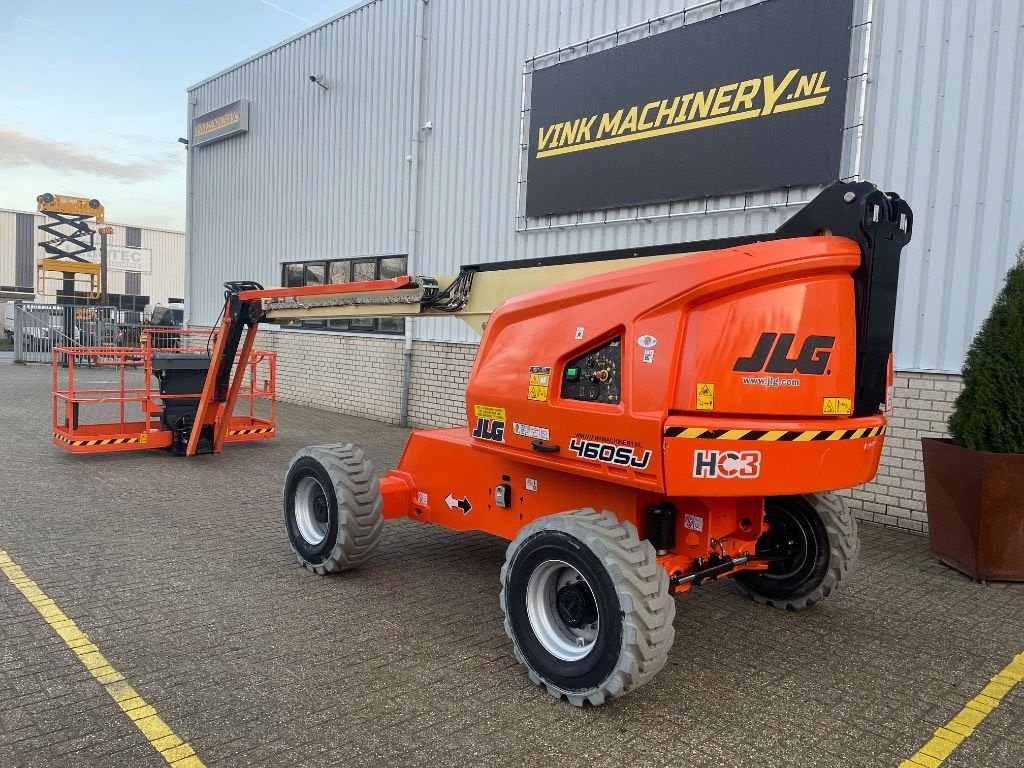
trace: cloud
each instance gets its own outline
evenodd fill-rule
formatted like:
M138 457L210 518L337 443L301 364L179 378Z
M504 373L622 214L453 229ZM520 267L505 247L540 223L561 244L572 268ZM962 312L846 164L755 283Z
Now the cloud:
M67 172L81 172L108 178L131 181L151 179L163 174L169 165L170 157L165 154L161 162L143 162L119 163L86 152L68 143L48 141L11 130L0 129L0 167L44 167Z

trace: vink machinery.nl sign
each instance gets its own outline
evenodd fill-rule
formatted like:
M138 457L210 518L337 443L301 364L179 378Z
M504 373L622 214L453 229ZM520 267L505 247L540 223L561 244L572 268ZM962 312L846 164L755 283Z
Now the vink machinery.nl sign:
M533 216L577 212L830 182L839 179L854 0L771 0L532 72L526 214Z
M239 100L222 107L193 118L189 146L193 147L211 143L248 131L249 104L248 100Z

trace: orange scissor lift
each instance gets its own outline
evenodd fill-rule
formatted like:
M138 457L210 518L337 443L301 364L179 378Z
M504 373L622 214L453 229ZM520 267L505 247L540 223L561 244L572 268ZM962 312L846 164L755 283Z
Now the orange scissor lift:
M303 567L320 574L351 570L372 555L386 519L403 517L452 529L485 531L510 541L501 575L500 606L517 661L526 667L531 681L575 705L600 704L648 682L665 665L674 637L675 594L727 577L754 600L786 609L803 609L827 597L850 574L859 550L855 519L835 491L869 481L877 470L884 439L901 250L911 238L913 213L898 196L860 182L833 184L773 233L625 251L464 266L456 276L412 276L351 284L266 289L255 283L227 283L224 317L210 351L200 355L204 378L178 407L163 377L159 395L146 389L134 397L159 416L92 436L64 427L56 436L108 440L147 436L188 455L221 449L225 441L260 423L252 411L239 422L230 414L244 391L254 401L262 391L249 371L258 324L366 316L458 316L482 335L467 388L465 426L412 432L397 467L379 475L355 445L308 446L293 457L284 485L284 519L290 545ZM153 345L142 359L147 381L159 370ZM167 415L187 412L181 424Z
M186 454L189 436L196 434L194 453L219 451L224 443L268 439L275 435L276 358L272 352L246 350L244 358L235 361L236 377L220 402L205 410L201 420L195 418L206 381L211 346L216 346L220 330L145 329L139 347L57 347L53 349L52 375L53 385L52 423L54 444L76 454L163 448L179 454Z

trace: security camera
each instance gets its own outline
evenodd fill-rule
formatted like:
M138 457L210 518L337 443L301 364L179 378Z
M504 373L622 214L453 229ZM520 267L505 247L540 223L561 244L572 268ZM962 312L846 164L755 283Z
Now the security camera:
M325 90L329 88L325 83L325 76L322 74L318 74L316 75L309 75L308 77L309 81L317 85Z
M318 80L320 76L314 75L309 75L309 80L312 82L318 82Z

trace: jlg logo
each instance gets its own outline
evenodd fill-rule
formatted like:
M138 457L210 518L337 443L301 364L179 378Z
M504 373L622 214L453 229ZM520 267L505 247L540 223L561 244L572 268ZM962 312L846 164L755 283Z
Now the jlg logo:
M501 420L493 420L485 418L479 418L472 434L475 437L496 442L503 442L503 438L505 426L505 422Z
M796 334L765 332L760 337L751 355L737 359L733 369L737 372L757 372L762 371L775 374L787 374L798 373L814 375L821 375L825 373L832 349L835 343L835 337L828 336L810 335L804 341L796 358L789 357Z
M745 451L741 452L710 450L696 450L694 456L693 477L702 479L731 478L750 479L758 477L760 471L761 453L757 451Z

